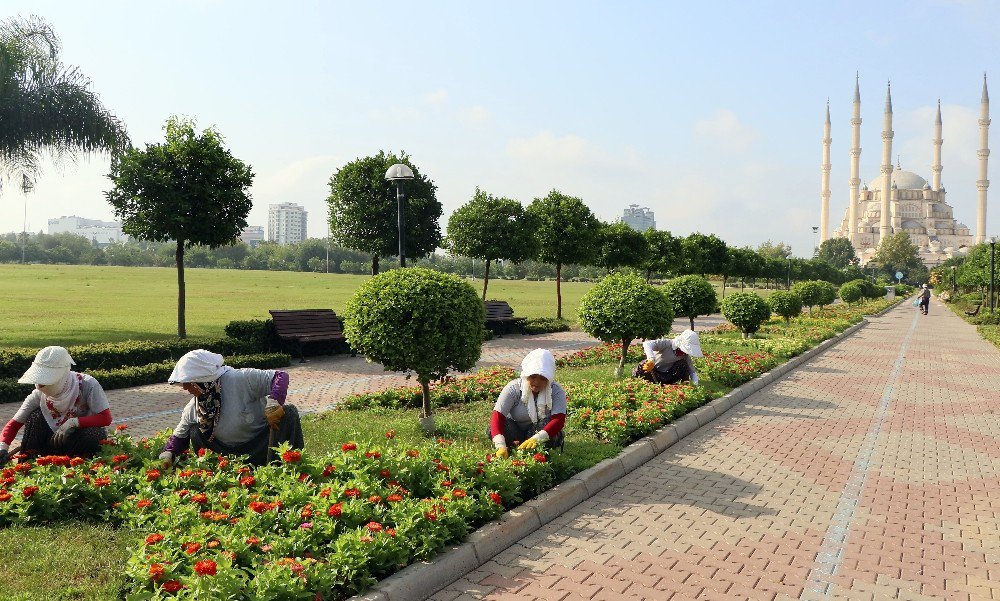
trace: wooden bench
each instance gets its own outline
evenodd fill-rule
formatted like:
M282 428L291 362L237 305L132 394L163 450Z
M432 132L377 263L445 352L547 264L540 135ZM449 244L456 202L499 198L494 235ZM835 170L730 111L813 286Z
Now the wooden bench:
M979 312L983 305L979 304L973 311L965 311L965 314L972 317L976 316Z
M342 321L332 309L304 309L302 310L268 310L274 322L276 332L280 339L295 341L299 346L300 362L304 362L304 343L328 341L336 342L345 341Z
M486 313L485 326L492 331L502 335L503 331L510 331L514 329L523 327L527 320L526 318L514 316L513 310L506 301L501 301L493 300L484 302L484 306Z

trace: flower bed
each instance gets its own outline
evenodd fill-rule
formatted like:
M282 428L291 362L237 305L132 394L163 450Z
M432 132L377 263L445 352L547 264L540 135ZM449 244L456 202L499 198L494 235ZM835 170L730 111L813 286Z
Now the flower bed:
M436 406L444 406L455 403L468 403L482 401L494 401L502 388L515 377L514 369L503 367L494 367L480 370L474 374L431 383L431 401ZM372 393L350 395L338 402L338 409L401 408L417 408L421 407L422 395L420 386L404 388L394 388Z
M363 449L347 442L338 453L320 457L281 448L282 465L253 468L210 452L188 458L176 470L160 471L155 456L164 441L134 441L123 435L108 443L99 458L87 461L65 457L44 457L3 470L0 488L0 525L25 524L75 518L117 523L148 533L142 546L134 551L125 568L130 598L338 599L360 591L412 561L425 559L479 525L497 517L505 508L552 486L554 473L544 454L515 455L512 461L497 461L468 445L444 440L412 446L397 444L390 431L381 447Z
M582 367L610 363L616 363L620 360L622 346L619 342L612 344L603 344L585 348L557 359L556 364L558 368L569 367ZM626 365L639 362L644 356L641 344L632 344L629 349L627 356Z
M717 383L732 387L736 387L757 377L765 372L779 362L773 355L763 352L740 354L733 350L726 353L706 353L704 357L695 360L696 368L700 377L706 377Z

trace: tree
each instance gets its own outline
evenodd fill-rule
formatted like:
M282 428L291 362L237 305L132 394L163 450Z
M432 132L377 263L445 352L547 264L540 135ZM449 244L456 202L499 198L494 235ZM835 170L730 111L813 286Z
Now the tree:
M673 274L677 272L682 262L682 252L681 239L675 237L668 231L661 231L650 228L643 233L649 249L645 260L642 266L646 274L646 279L648 283L654 273L663 274Z
M631 341L637 338L658 338L669 332L673 319L673 311L665 295L644 281L641 277L630 274L611 274L593 287L582 298L578 313L580 325L589 334L607 343L619 342L622 346L621 354L616 376L621 377Z
M823 285L828 283L814 280L798 282L791 287L791 292L800 298L803 305L807 306L811 315L813 306L828 304L833 300L830 296L829 290L833 287L828 288Z
M905 232L897 232L882 240L877 250L873 260L881 266L892 277L897 272L901 272L907 276L912 276L911 272L923 270L923 265L918 255L918 249L911 241L909 235Z
M186 338L184 260L185 249L197 244L214 248L234 243L247 224L246 218L253 204L248 191L254 176L249 166L234 157L223 145L222 136L211 128L196 134L194 121L172 117L165 122L166 142L161 144L147 144L144 150L129 149L113 165L109 175L114 187L105 194L118 218L122 220L124 232L139 240L174 241L178 284L178 337Z
M744 339L751 337L770 316L771 312L769 305L757 294L750 292L739 292L731 295L722 302L721 310L726 319L742 330Z
M768 297L767 302L773 313L783 317L787 325L792 317L796 317L801 314L802 306L802 299L793 293L784 291L775 291Z
M964 288L973 288L983 291L989 286L990 274L989 270L990 248L988 243L982 243L974 246L969 250L965 260L957 270L957 284ZM997 270L997 257L994 257L995 271Z
M859 260L851 243L847 238L829 238L821 243L816 258L825 261L837 269L843 269L852 264L858 264Z
M644 263L649 252L649 245L644 235L623 222L617 222L608 224L602 224L600 231L600 237L597 264L609 273L616 268L625 267L640 268Z
M398 211L394 184L385 180L385 172L395 163L404 163L413 170L414 179L405 183L405 252L407 257L421 257L433 252L441 243L439 220L442 214L442 207L436 196L436 185L418 170L405 152L398 156L380 151L377 155L357 159L343 166L329 180L331 193L327 200L330 213L330 224L333 240L339 245L372 255L372 275L379 273L379 257L398 255Z
M775 259L786 260L791 254L792 251L791 246L782 242L774 243L769 239L765 242L760 244L757 249L758 253L768 259Z
M848 304L852 304L861 300L864 295L862 285L856 281L844 283L840 288L839 293L841 300Z
M449 219L447 227L447 245L451 251L463 256L479 259L485 262L482 298L485 302L492 261L502 260L518 263L537 256L538 246L535 236L536 223L534 217L528 215L519 201L493 196L477 187L472 199L453 213Z
M12 177L26 191L31 188L38 175L41 155L48 150L56 159L82 152L109 151L116 153L128 146L128 138L124 127L118 119L105 109L90 87L90 82L77 68L64 65L60 60L61 44L51 27L37 16L25 19L11 18L0 23L0 176Z
M472 369L480 357L482 344L485 338L485 308L474 288L454 275L443 274L424 268L415 267L388 271L371 278L360 286L348 303L343 317L345 337L352 348L384 366L387 371L414 371L422 390L422 419L430 418L432 414L429 387L430 381L444 377L450 370L465 371ZM433 427L425 422L425 430L432 431Z
M706 276L712 274L722 274L726 271L729 259L726 243L712 234L706 235L695 232L682 240L683 264L682 269L683 273Z
M663 285L663 290L670 302L676 316L688 317L690 321L690 328L694 330L694 320L697 316L711 314L716 310L718 298L713 286L703 277L695 275L686 275L669 280Z
M537 220L536 237L540 246L539 261L555 264L556 275L557 299L557 318L561 320L561 278L563 265L572 263L587 264L595 258L600 226L600 222L581 199L565 195L554 189L545 198L535 199L528 208L528 213Z

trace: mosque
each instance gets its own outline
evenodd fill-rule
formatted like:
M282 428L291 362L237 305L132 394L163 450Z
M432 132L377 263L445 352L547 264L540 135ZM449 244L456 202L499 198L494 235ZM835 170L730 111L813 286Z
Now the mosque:
M969 228L955 219L952 207L947 203L945 186L941 183L942 120L939 100L934 126L932 175L930 183L918 174L902 169L898 161L894 169L891 161L893 140L891 90L887 85L882 136L883 145L880 176L863 186L859 177L861 116L859 83L856 79L853 105L850 192L849 203L839 227L834 230L833 236L850 240L862 265L867 264L873 257L882 238L901 231L906 232L919 250L919 257L928 268L937 265L949 258L965 254L971 246L985 241L986 221L987 167L988 155L989 99L984 75L979 123L980 134L978 191L978 209L975 237ZM828 102L824 127L821 195L820 242L829 238L829 190L831 128Z

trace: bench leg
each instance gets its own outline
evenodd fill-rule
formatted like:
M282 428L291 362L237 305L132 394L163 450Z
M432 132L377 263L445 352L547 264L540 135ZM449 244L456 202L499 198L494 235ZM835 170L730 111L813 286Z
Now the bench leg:
M300 363L305 363L306 361L304 354L304 343L300 341L297 341L298 347L299 347L300 357Z

